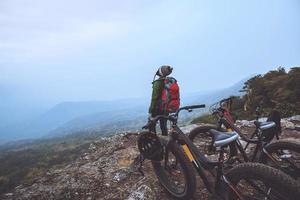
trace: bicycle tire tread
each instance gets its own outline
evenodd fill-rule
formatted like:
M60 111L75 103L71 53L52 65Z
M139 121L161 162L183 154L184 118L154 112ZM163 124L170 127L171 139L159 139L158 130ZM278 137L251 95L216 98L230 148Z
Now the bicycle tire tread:
M258 163L243 163L236 166L228 172L226 176L227 176L228 180L234 184L240 180L240 179L249 177L250 178L256 178L260 180L264 180L265 181L272 186L273 186L283 194L287 195L289 199L293 200L293 199L297 200L300 194L300 187L298 183L290 177L279 170L266 165L265 165Z
M169 150L175 155L179 162L184 172L186 180L187 188L183 195L179 196L177 196L167 188L172 186L168 185L167 181L165 181L160 173L161 167L157 162L153 161L152 165L157 176L160 182L168 193L175 198L180 199L191 199L194 195L196 191L196 175L194 171L194 168L192 164L188 159L180 146L174 142L169 143Z

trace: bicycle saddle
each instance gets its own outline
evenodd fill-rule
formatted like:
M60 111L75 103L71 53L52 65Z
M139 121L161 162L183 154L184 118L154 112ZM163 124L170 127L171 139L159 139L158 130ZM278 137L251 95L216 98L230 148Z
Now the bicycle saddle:
M223 146L227 145L232 142L238 139L238 134L235 132L228 132L230 133L226 132L227 133L222 132L212 129L211 129L208 131L212 134L213 138L213 143L215 147Z
M258 122L256 123L258 128L262 130L264 130L274 127L276 125L275 122L269 121L271 122Z

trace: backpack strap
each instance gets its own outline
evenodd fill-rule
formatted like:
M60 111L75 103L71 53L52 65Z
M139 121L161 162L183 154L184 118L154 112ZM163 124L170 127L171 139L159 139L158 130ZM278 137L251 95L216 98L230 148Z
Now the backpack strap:
M163 80L167 78L168 77L161 77L155 80L155 75L154 78L152 82L153 85L154 83L155 82L161 80Z
M173 77L168 76L167 78L166 76L166 79L173 80L176 82L178 81Z

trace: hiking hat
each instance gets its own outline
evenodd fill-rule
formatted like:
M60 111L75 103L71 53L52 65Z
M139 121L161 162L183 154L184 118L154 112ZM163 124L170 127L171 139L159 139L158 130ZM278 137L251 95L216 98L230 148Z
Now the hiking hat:
M173 68L171 66L167 65L164 65L160 67L156 73L156 75L163 77L165 77L172 73Z

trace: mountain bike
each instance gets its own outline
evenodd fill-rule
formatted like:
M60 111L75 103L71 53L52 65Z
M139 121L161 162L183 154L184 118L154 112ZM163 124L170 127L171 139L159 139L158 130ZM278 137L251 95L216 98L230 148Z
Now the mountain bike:
M142 128L147 129L152 123L156 124L159 119L165 119L171 122L171 127L168 136L159 136L154 133L147 131L143 131L140 135L141 139L147 135L154 139L142 144L140 139L138 145L141 150L148 149L156 157L151 161L155 173L159 181L166 191L175 198L180 199L189 199L194 196L196 189L196 171L201 178L204 185L209 193L228 200L235 199L243 200L248 199L296 199L299 194L299 185L291 178L279 170L270 167L259 163L243 163L235 166L226 173L224 171L224 149L231 143L238 139L238 134L234 132L230 134L226 134L219 132L214 132L214 146L219 149L218 161L212 161L206 158L191 141L180 129L177 125L178 117L179 112L183 110L192 111L193 109L206 107L204 105L196 105L192 106L186 106L178 109L175 113L168 116L160 115L153 118ZM163 148L156 148L156 144L160 144ZM155 149L160 149L156 153Z
M234 124L233 118L229 110L223 107L223 103L230 100L230 98L222 100L211 106L210 110L212 114L218 118L217 126L200 126L190 131L189 138L195 145L211 159L215 159L217 154L217 150L213 147L214 133L219 131L224 132L232 130L239 134L239 139L229 144L226 150L225 163L229 166L237 161L238 162L243 162L254 161L263 163L281 170L295 179L300 179L300 143L296 141L286 140L278 140L274 142L271 142L275 135L278 138L275 127L277 125L273 122L259 122L258 119L260 114L257 108L256 112L255 129L249 138ZM250 150L250 146L255 149L254 151Z

